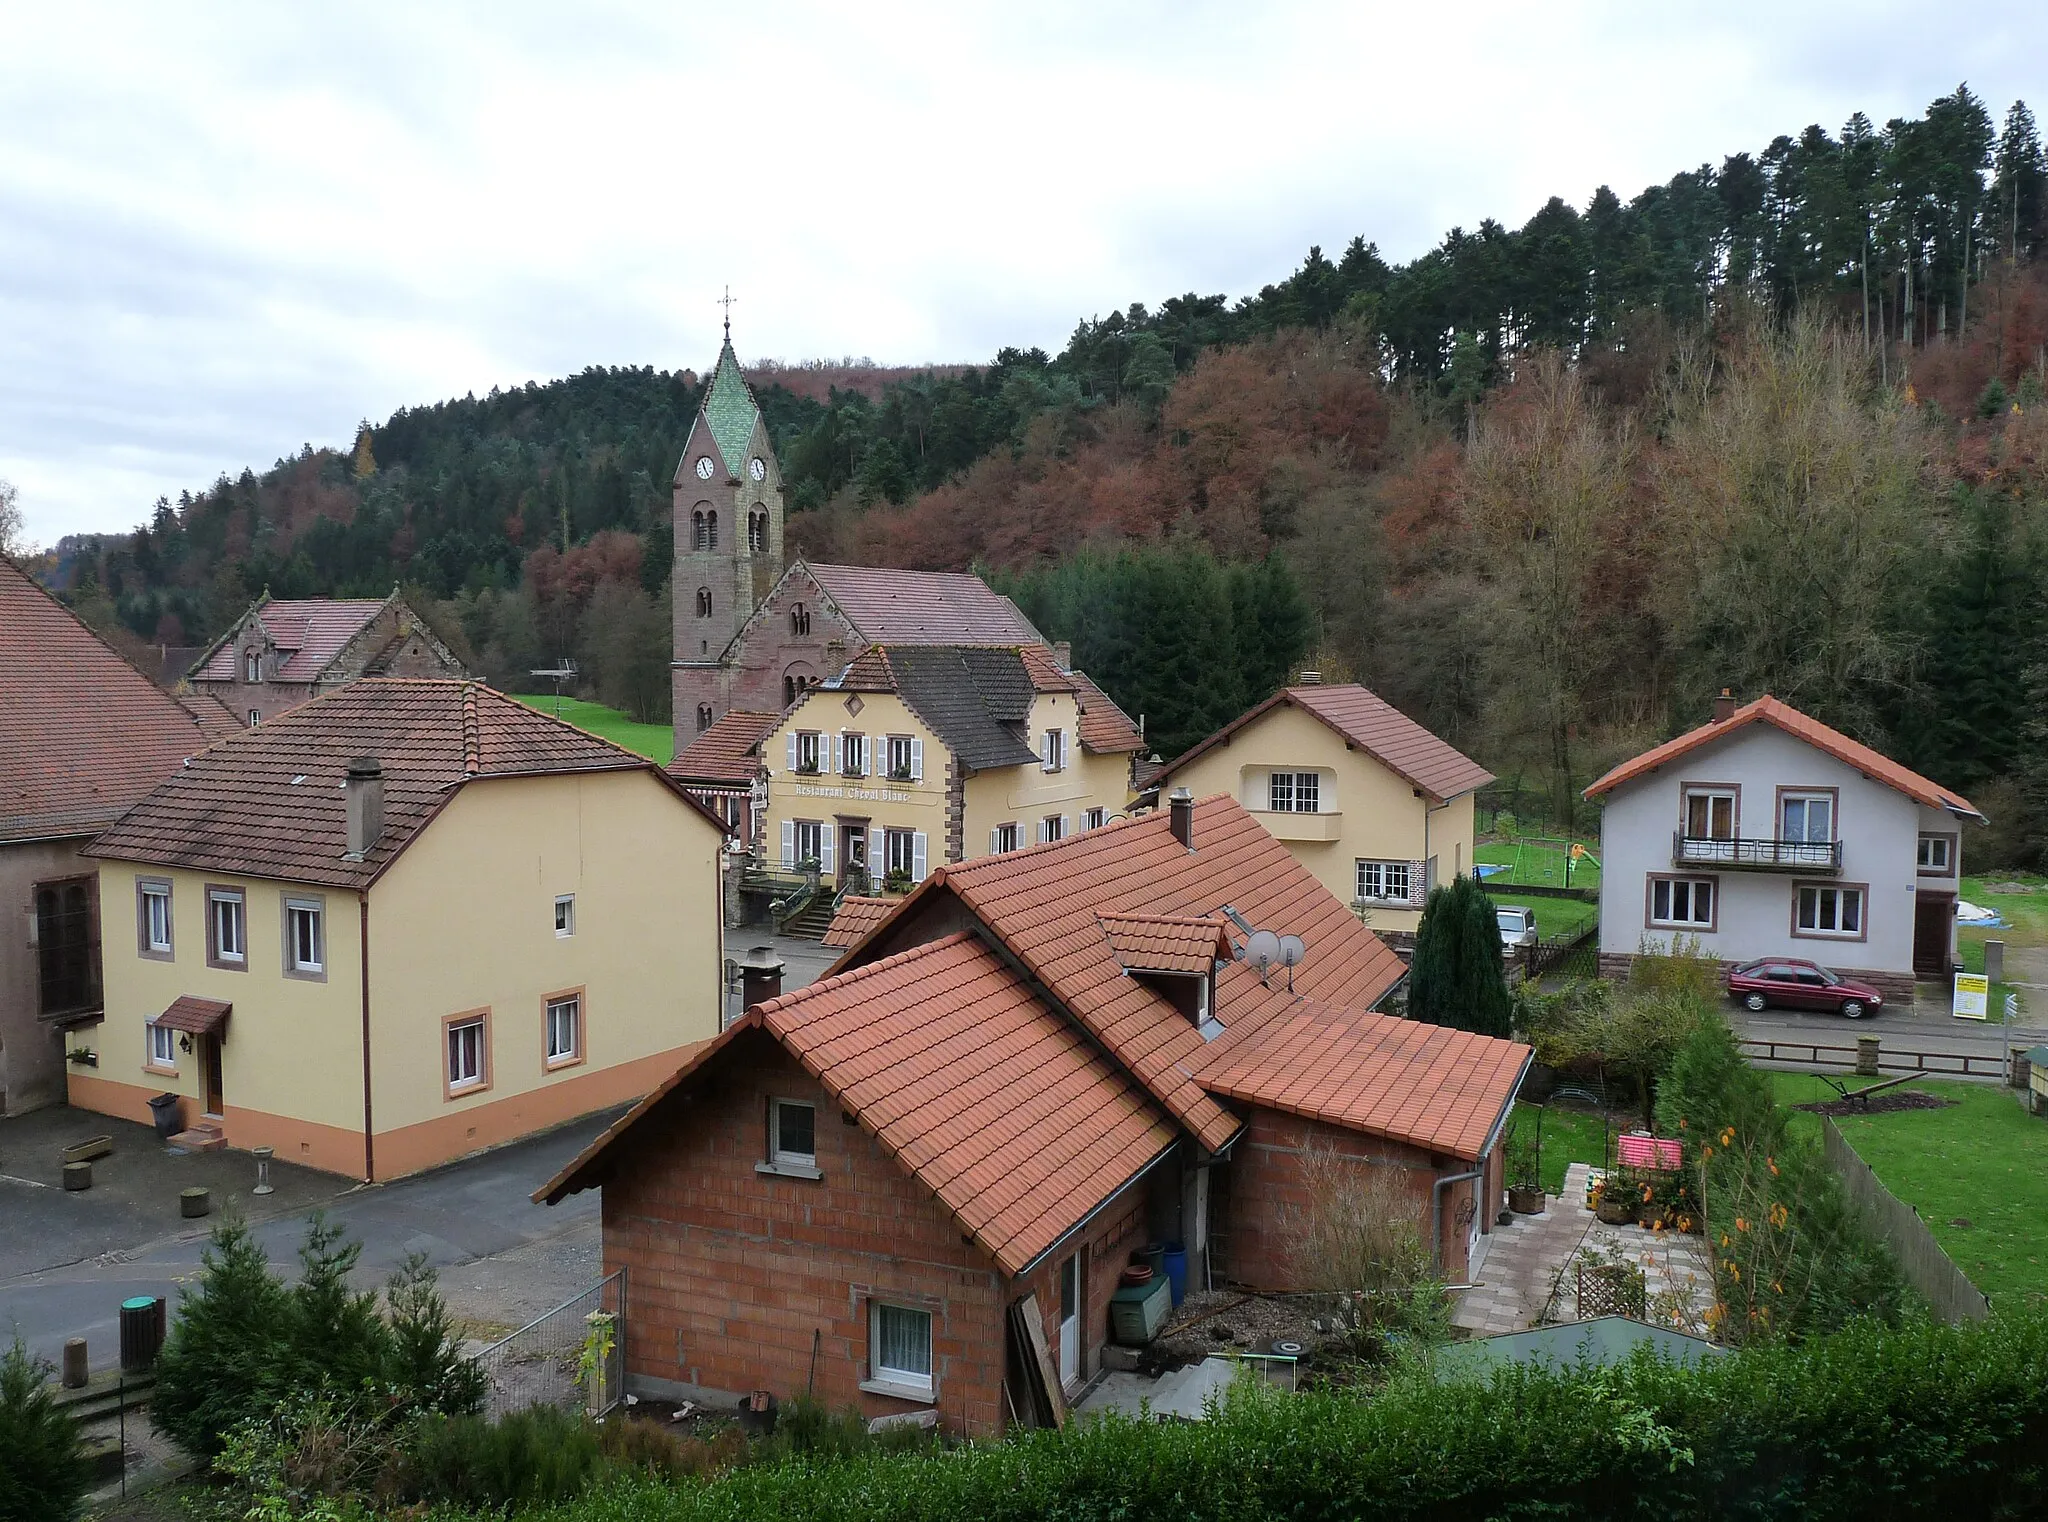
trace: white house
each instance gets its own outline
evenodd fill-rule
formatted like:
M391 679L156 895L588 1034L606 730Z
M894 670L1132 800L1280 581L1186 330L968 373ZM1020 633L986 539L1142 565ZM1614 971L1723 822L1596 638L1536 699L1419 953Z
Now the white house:
M1603 801L1600 960L1602 975L1621 975L1640 948L1695 936L1702 950L1729 964L1767 956L1802 957L1871 983L1889 998L1910 999L1915 978L1945 978L1953 967L1961 820L1984 818L1967 800L1768 695L1739 708L1724 692L1710 722L1619 765L1585 791Z

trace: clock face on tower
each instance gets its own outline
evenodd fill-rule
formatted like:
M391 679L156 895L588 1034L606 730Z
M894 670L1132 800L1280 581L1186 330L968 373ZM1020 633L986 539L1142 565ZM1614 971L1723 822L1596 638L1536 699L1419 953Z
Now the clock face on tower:
M714 466L712 460L707 456L700 456L696 463L695 470L698 477L704 480L708 480L713 476Z
M749 474L756 483L764 480L766 472L765 461L760 457L754 457L749 464Z

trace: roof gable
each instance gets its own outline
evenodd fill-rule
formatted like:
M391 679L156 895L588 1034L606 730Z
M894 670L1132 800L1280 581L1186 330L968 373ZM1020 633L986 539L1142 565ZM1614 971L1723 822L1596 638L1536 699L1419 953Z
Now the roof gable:
M395 591L386 599L310 599L277 601L264 596L206 651L190 675L194 681L236 681L239 676L238 657L242 634L252 619L261 624L266 639L281 655L273 679L290 682L313 682L398 597Z
M667 768L669 776L684 782L724 782L743 785L750 783L760 767L759 744L780 722L780 715L731 709L676 754Z
M979 770L1032 763L1039 758L1022 734L1039 688L1025 662L1015 649L973 646L904 645L870 647L839 674L820 683L813 692L888 691L898 695L960 762Z
M1009 645L1044 644L1042 636L1010 599L995 592L980 577L963 573L933 572L809 563L809 573L863 641L873 644Z

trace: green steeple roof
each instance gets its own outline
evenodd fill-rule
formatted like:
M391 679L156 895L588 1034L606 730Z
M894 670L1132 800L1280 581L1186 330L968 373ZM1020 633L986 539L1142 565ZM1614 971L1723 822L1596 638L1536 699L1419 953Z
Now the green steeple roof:
M728 337L722 347L711 385L702 405L702 410L727 469L736 475L741 471L759 409L742 375Z

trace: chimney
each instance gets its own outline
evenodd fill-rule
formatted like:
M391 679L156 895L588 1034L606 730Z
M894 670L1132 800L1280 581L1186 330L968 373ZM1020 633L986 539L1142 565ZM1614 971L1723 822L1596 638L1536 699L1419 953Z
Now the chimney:
M1070 641L1053 641L1051 649L1057 667L1063 672L1072 671L1072 651Z
M750 948L741 966L743 1001L743 1012L780 995L784 964L775 954L772 946L756 946Z
M1304 669L1299 672L1296 685L1305 686L1321 685L1321 675L1319 669Z
M1168 806L1170 830L1173 836L1191 853L1194 849L1192 838L1193 812L1193 799L1188 789L1183 786L1175 789L1169 797Z
M347 859L361 861L378 844L383 828L384 796L383 775L380 762L374 757L364 756L353 759L348 765L344 789L345 793L347 830Z
M1737 705L1730 689L1725 687L1713 701L1712 718L1713 723L1723 723L1732 718Z

